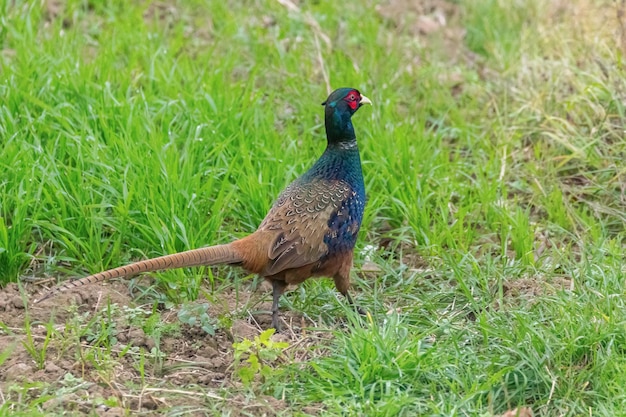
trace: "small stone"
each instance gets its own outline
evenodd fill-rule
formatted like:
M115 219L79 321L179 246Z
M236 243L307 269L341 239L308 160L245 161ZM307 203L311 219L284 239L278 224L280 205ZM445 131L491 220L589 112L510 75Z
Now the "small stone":
M291 341L289 337L285 334L283 333L274 333L270 338L272 342L287 342L287 343Z
M142 329L136 328L137 329L132 329L128 334L128 338L131 343L136 346L139 346L144 344L145 337L146 337L144 332Z
M24 309L24 302L21 297L22 296L17 295L12 298L11 303L15 309Z
M533 417L533 413L531 408L527 407L519 407L521 408L516 408L512 410L510 410L499 416L500 417Z
M440 29L442 25L436 20L432 17L423 15L418 18L417 24L416 22L416 27L419 32L423 34L428 35Z
M382 269L375 263L370 261L366 261L362 264L361 268L361 272L380 272Z
M144 344L147 350L150 351L156 347L156 344L152 337L148 337L146 336L144 340Z
M62 371L62 369L54 363L50 362L48 363L47 363L45 367L45 371L48 373L57 373Z
M5 379L8 381L21 381L25 380L27 376L33 373L33 369L24 363L18 363L11 366L5 371Z
M204 354L209 358L213 358L219 356L220 354L218 350L210 346L205 346L204 349Z
M109 408L107 407L99 407L96 409L96 413L101 417L122 417L126 415L126 412L124 408L118 407L113 407Z

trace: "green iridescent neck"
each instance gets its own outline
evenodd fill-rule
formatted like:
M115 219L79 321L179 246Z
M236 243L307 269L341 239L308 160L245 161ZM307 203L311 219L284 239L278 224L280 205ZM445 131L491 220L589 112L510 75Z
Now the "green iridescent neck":
M349 142L353 142L356 147L356 137L353 125L352 125L350 112L346 111L341 111L334 106L328 106L325 115L325 126L327 138L329 146L333 144L337 144Z

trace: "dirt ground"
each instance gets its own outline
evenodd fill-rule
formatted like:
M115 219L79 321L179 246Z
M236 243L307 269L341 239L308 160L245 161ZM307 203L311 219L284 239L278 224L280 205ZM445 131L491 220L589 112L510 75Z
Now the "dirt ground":
M17 381L22 386L33 384L25 395L28 400L47 393L58 398L42 403L45 410L61 409L84 413L96 412L103 416L124 415L124 408L97 404L116 397L117 403L138 412L159 415L158 409L194 405L203 410L197 415L206 415L207 403L214 409L222 404L234 415L273 415L288 406L284 401L262 395L251 399L239 394L233 398L223 392L244 392L238 379L233 373L233 343L244 338L252 339L271 326L269 297L264 296L264 287L255 292L247 288L232 289L218 295L221 302L209 305L208 316L215 317L239 309L237 316L248 316L244 318L234 318L230 327L217 328L213 337L199 327L181 323L177 315L179 306L159 311L163 324L177 323L181 330L172 334L163 334L158 344L163 356L161 367L151 366L147 358L143 380L136 356L127 352L138 352L137 346L149 352L155 348L155 342L140 326L130 324L115 312L110 316L116 324L113 333L116 342L108 350L86 335L72 339L72 329L92 325L94 317L106 318L111 305L134 306L128 290L128 282L120 281L86 286L35 304L34 300L43 293L40 285L27 284L22 292L16 284L10 284L0 292L0 353L9 355L5 361L0 360L0 393L6 396ZM286 341L292 346L308 346L330 336L307 332L303 327L312 325L296 312L280 311L285 322L282 332L273 336L274 340ZM31 327L32 346L45 352L45 360L40 368L29 344L28 327ZM253 313L241 310L249 299L258 300ZM49 323L53 323L56 335L47 339ZM58 397L64 385L77 387ZM58 388L52 392L46 392L45 386ZM66 378L81 378L83 382L79 383Z

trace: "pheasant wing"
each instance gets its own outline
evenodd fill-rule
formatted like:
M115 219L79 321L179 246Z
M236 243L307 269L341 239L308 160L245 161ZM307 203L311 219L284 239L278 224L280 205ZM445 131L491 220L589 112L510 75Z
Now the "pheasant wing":
M317 180L305 184L297 181L291 184L280 196L260 226L260 230L273 232L274 238L268 249L269 262L265 274L272 275L288 269L297 268L317 262L332 251L345 246L347 250L353 247L359 227L359 220L354 218L350 210L355 203L356 194L346 182L338 180Z

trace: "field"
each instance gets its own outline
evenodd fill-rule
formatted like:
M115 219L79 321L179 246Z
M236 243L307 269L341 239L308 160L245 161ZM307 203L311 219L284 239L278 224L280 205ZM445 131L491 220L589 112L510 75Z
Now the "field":
M182 0L0 0L0 415L385 416L626 416L626 2L602 0L250 1ZM259 279L235 268L192 268L154 273L82 288L34 305L34 299L60 282L143 259L233 240L253 232L282 188L310 166L325 148L322 102L334 87L355 86L374 103L354 116L369 200L355 253L352 294L368 315L355 314L328 279L308 280L280 300L284 331L270 335L271 290Z

